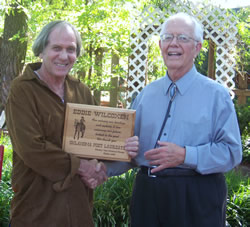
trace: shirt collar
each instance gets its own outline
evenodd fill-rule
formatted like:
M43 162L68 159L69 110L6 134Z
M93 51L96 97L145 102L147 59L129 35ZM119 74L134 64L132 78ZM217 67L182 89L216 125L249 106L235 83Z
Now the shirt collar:
M195 65L193 65L193 66L190 70L190 71L185 74L178 80L175 83L180 94L180 95L184 95L184 94L193 83L194 79L195 80L197 72ZM172 82L168 75L168 73L166 73L164 87L164 94L167 94L169 87Z

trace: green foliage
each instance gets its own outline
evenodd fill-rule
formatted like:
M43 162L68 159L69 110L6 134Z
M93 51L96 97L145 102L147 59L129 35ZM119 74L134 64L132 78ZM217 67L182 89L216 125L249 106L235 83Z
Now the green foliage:
M204 40L202 47L202 48L199 54L196 58L195 61L195 65L197 69L197 71L204 75L208 76L207 73L208 75L207 69L208 71L208 48L209 44L207 40Z
M242 227L240 226L246 227L249 225L250 221L250 215L249 217L250 211L250 181L248 177L247 176L243 176L240 172L230 171L226 176L227 183L228 187L227 211L227 221L230 225L228 226L235 227Z
M248 136L248 138L244 141L243 139L243 154L242 163L248 163L249 165L250 161L250 136Z
M235 103L235 107L239 124L240 128L241 135L246 134L250 135L250 120L249 122L250 116L250 105L238 105L236 101Z
M250 58L250 53L249 49L250 45L250 38L249 40L250 34L250 16L249 18L250 11L250 7L244 7L234 13L238 19L239 20L237 24L238 32L238 42L236 47L237 53L236 57L237 61L237 65L236 69L239 73L248 74L249 76L250 70L250 64L249 66Z
M111 178L106 182L95 190L94 197L94 208L93 215L96 226L108 227L115 226L128 226L129 222L129 209L130 199L132 192L133 184L135 176L137 171L135 170L130 170L130 171L120 176Z
M250 185L250 181L248 177L249 176L243 175L240 171L238 166L236 169L230 171L225 174L226 178L226 181L228 189L228 194L231 195L235 192L240 191L242 187L245 187L247 191Z
M4 145L4 156L2 174L2 179L0 182L0 226L3 227L7 227L9 222L9 218L10 202L13 195L10 179L11 179L12 161L12 145L11 145L9 137L1 135L0 141L0 145Z
M166 67L162 58L161 53L159 46L159 38L158 36L154 36L151 40L149 40L148 63L148 82L146 83L149 83L159 78L163 77L166 73Z
M242 163L250 164L250 137L249 133L247 136L246 134L242 136L242 142L243 150L243 154Z
M84 82L93 88L99 88L105 86L109 78L115 74L110 69L112 52L120 57L120 66L122 70L116 72L115 76L126 77L127 57L130 51L129 44L129 32L131 29L131 20L133 12L128 6L128 3L121 1L96 1L91 4L86 6L79 11L78 22L78 30L81 31L83 39L83 45L84 53L78 60L79 64L75 65L75 72L87 72L88 76L83 78ZM96 56L96 51L99 47L105 52L103 58L102 67L97 67ZM98 74L98 71L101 71L101 78Z
M236 101L235 103L235 107L238 120L241 134L243 150L243 162L246 163L250 163L250 120L249 122L250 116L250 105L238 105Z

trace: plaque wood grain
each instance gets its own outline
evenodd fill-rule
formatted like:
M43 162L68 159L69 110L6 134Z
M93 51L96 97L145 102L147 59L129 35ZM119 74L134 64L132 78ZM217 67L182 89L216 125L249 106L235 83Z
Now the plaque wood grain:
M135 110L122 109L118 108L105 107L81 104L67 103L66 108L63 142L63 150L69 153L71 153L83 158L95 158L101 160L105 160L124 161L129 162L130 158L124 148L125 140L133 135L134 131Z

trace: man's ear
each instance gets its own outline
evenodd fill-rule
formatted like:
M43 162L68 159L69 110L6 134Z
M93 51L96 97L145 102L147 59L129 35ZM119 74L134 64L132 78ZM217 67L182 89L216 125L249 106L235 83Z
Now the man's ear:
M161 40L159 40L159 46L161 50Z
M196 54L195 52L195 59L197 57L200 52L200 51L202 47L202 43L198 42L195 46L195 50Z

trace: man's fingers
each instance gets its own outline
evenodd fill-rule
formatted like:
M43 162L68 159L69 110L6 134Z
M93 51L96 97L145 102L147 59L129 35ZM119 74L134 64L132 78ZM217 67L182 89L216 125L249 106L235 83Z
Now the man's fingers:
M101 163L97 163L96 166L96 170L95 168L96 172L99 172L101 169L102 168Z
M139 138L138 140L138 136L135 136L127 138L125 142L127 143L130 142L136 142L137 141L138 143Z
M133 152L132 151L128 152L128 153L131 158L132 158L136 157L138 153L137 152Z
M97 180L93 178L87 179L85 177L81 177L82 180L84 184L88 185L86 186L92 189L96 188L98 184L98 181Z
M89 162L95 165L99 162L98 161L97 159L91 159L93 160L89 160Z

